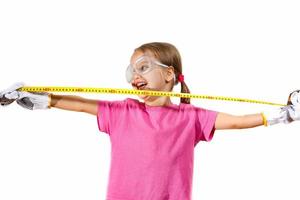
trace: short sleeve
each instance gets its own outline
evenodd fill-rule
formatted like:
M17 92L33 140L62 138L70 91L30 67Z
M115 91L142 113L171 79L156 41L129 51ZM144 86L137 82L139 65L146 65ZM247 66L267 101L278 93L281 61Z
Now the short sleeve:
M195 116L196 122L196 139L195 144L196 144L200 141L206 141L208 142L212 140L215 130L215 124L216 118L218 113L215 111L205 109L197 107L196 108L196 118Z
M99 130L108 134L111 134L113 128L117 125L117 121L119 120L122 109L124 106L125 100L121 101L114 101L102 100L98 100L97 120Z

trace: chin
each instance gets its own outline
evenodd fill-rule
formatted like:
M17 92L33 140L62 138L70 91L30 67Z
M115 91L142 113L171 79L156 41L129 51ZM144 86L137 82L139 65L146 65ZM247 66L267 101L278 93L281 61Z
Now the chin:
M151 96L142 95L138 95L139 98L145 101L146 99L147 101L150 97Z

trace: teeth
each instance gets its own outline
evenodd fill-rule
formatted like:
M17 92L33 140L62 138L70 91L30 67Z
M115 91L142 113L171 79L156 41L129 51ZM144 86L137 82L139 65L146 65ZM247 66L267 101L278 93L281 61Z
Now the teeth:
M139 84L138 82L137 87L143 86L141 85L146 85L146 83L142 82L140 83Z

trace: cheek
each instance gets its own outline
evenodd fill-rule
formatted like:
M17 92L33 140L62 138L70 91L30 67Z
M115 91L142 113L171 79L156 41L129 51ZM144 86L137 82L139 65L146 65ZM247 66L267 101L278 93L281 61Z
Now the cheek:
M145 77L150 85L153 86L158 86L164 83L164 80L162 74L158 71L153 70L153 71L146 75Z

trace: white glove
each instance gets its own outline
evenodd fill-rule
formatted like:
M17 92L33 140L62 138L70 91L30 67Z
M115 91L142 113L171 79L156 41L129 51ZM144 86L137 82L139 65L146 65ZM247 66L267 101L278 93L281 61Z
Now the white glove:
M286 123L284 124L290 123L297 120L300 120L300 91L298 90L291 93L291 94L288 101L288 105L275 110L267 111L263 112L264 123L266 127L268 125L273 125L279 123Z
M45 92L41 93L36 93L38 92L33 93L20 91L17 90L24 86L24 84L22 83L17 83L5 90L0 93L0 104L3 106L11 104L12 102L16 100L19 105L27 109L33 110L38 109L45 109L50 108L51 96L50 94Z
M23 87L24 85L24 83L19 82L17 83L16 83L8 88L0 92L0 105L2 106L6 106L12 103L17 99L15 98L10 98L9 95L13 92L14 92L19 89Z
M299 105L300 103L300 90L295 90L297 91L292 92L289 98L288 103L288 104Z

